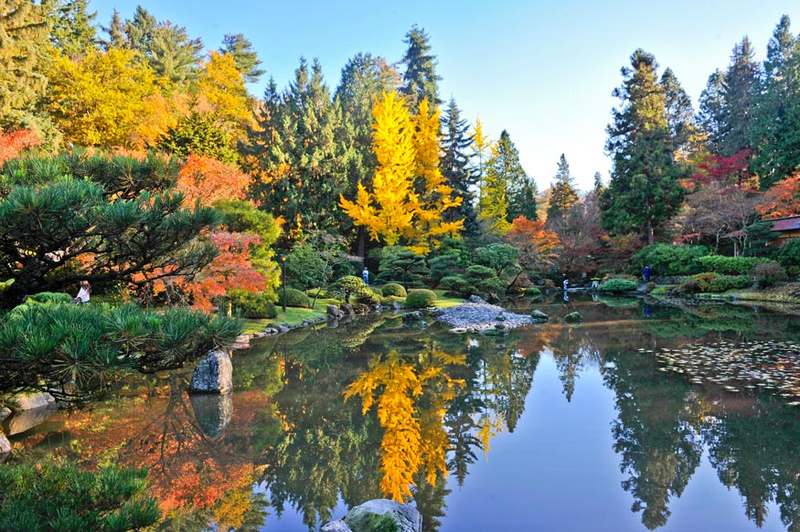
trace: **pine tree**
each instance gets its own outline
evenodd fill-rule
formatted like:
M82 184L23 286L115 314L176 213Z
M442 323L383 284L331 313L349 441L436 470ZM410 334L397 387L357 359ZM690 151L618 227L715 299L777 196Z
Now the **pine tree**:
M109 38L107 41L102 41L103 48L107 51L111 48L125 48L126 38L124 26L118 11L115 7L108 27L101 26L101 29L108 34Z
M460 110L452 97L442 121L442 128L444 132L442 140L442 149L441 170L447 184L461 200L460 208L450 210L447 217L450 222L459 219L463 220L465 229L468 234L476 235L479 230L475 208L475 197L474 188L477 183L478 173L470 164L471 155L465 152L473 143L469 131L469 125L466 120L460 118Z
M409 45L401 62L407 66L403 78L404 85L401 89L402 94L406 95L408 103L411 109L417 109L422 100L427 99L430 103L432 109L437 109L443 101L439 98L438 87L438 82L442 78L435 73L437 61L435 56L430 54L431 48L428 33L414 25L403 41Z
M198 65L200 64L203 45L201 39L190 39L185 28L173 24L167 21L159 23L153 31L145 52L150 65L157 74L179 85L184 84L196 77Z
M638 48L631 57L632 68L622 68L623 84L612 93L621 100L622 108L613 110L614 122L607 127L609 137L605 148L613 156L614 166L609 186L602 195L603 225L612 234L640 234L650 244L654 243L654 233L678 207L682 198L682 188L679 182L680 172L675 163L666 112L666 98L663 87L658 82L656 62L654 56Z
M236 62L237 68L243 75L246 82L251 83L257 83L259 78L266 72L258 67L261 63L252 47L252 43L242 34L226 34L223 39L223 43L219 50L222 53L230 53L234 58Z
M0 121L5 122L18 123L20 113L30 111L32 106L44 92L47 82L43 72L47 63L49 21L46 7L28 0L5 0L0 7Z
M51 42L64 54L68 56L78 56L86 53L96 45L96 31L92 21L96 18L97 12L88 13L88 0L57 0L52 9L53 24L50 33Z
M314 60L310 74L307 63L303 58L293 80L283 93L279 95L273 81L269 86L255 127L249 129L245 147L244 168L257 179L251 191L264 208L283 219L287 237L291 241L303 240L306 231L313 229L332 230L340 226L343 216L337 205L338 197L346 187L345 163L347 154L338 134L341 127L341 113L333 106L329 90L323 79L320 63Z
M554 222L562 216L579 201L579 197L572 183L572 179L567 161L564 154L562 154L558 164L558 170L556 176L547 211L547 218L548 222Z
M697 120L707 139L707 148L709 152L716 155L720 155L724 125L724 116L726 107L725 96L725 77L723 72L718 69L709 76L706 87L701 94L699 102L699 112Z
M755 153L752 163L753 170L759 177L762 188L766 189L791 175L800 165L800 37L793 37L790 28L790 20L788 16L782 16L767 46L767 56L764 62L764 75L760 82L754 98L753 118L751 130L751 140Z
M493 180L503 184L505 197L507 202L506 221L509 223L519 216L524 216L530 220L536 220L538 216L536 208L536 200L538 193L535 183L526 173L519 160L519 153L508 132L503 130L493 151L492 156L488 163L487 176L487 182L491 174Z
M694 123L694 112L690 98L680 84L674 73L670 68L666 68L661 78L660 85L664 91L666 103L666 119L674 145L673 149L683 159L687 158L691 149L691 140L696 131Z

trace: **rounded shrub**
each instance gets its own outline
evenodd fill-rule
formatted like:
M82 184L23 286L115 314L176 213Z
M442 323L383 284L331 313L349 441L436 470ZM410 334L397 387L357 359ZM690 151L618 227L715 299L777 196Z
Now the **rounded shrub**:
M530 287L526 287L523 292L523 296L530 298L537 298L542 297L542 290L538 287L532 286Z
M236 290L230 292L232 310L237 313L249 319L271 319L277 317L277 310L274 304L266 294L260 293L255 293L242 290Z
M432 306L436 299L436 295L433 291L426 289L413 289L408 291L406 299L406 306L409 308L418 309Z
M368 305L375 305L381 303L382 297L380 293L376 293L373 289L367 288L356 293L355 301L358 303Z
M382 287L381 292L383 296L389 296L406 297L407 293L406 289L401 285L397 283L390 282Z
M702 267L702 271L728 275L745 275L751 272L758 264L774 262L768 259L753 257L733 257L717 255L711 255L697 259Z
M612 278L600 284L597 291L611 293L617 293L635 291L638 287L637 283L628 279Z
M310 307L310 302L306 294L299 290L291 288L286 288L286 305L289 307L297 307L306 308ZM283 302L283 295L282 291L279 291L279 302Z

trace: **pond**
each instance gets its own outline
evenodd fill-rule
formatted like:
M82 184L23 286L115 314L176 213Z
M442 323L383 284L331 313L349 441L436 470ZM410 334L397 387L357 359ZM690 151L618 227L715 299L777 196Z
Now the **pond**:
M392 313L364 318L332 328L306 329L256 342L249 350L234 352L235 391L228 397L187 396L188 371L133 378L123 384L115 398L78 411L53 413L45 423L10 437L16 451L10 460L32 460L48 454L92 465L115 463L149 468L151 487L166 513L163 530L314 530L325 521L341 518L349 507L373 498L412 496L428 530L786 530L800 527L800 317L734 305L659 306L634 299L573 299L535 305L552 317L548 323L513 330L502 336L450 333L446 327L410 328ZM566 325L562 316L577 309L585 322Z

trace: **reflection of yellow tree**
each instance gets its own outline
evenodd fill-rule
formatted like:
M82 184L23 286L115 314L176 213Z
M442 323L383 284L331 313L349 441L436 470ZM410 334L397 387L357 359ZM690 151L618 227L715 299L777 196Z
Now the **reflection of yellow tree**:
M447 364L465 364L464 356L452 356L435 349L413 360L405 357L393 350L383 360L377 356L370 364L369 369L351 384L345 392L345 399L360 395L362 402L362 409L365 414L376 402L378 419L385 432L381 444L382 491L398 502L411 495L410 487L416 473L423 469L428 483L435 484L438 475L447 473L445 455L447 444L447 436L443 423L447 403L453 399L455 388L464 385L463 381L450 378L445 371Z

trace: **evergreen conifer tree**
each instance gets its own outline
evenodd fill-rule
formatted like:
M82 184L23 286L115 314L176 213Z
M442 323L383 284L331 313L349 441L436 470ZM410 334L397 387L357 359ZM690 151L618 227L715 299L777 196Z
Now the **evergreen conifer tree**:
M475 208L475 199L474 188L477 183L478 174L470 165L470 154L465 152L472 144L472 138L469 134L469 126L466 119L461 119L460 112L455 100L451 98L442 122L443 135L442 144L441 170L446 182L454 191L455 196L461 198L461 205L456 209L451 209L445 217L450 221L460 219L464 221L464 226L467 233L475 235L479 230Z
M408 47L402 61L406 66L401 93L405 95L410 109L417 109L421 100L428 99L432 110L438 109L442 101L439 97L438 82L441 78L435 71L437 61L435 56L431 54L431 48L428 33L414 25L404 40Z
M237 68L243 75L246 82L251 83L256 83L265 71L259 68L262 62L258 59L257 54L252 48L252 44L243 34L226 34L223 39L223 43L219 50L221 53L230 53L234 58L236 62Z
M638 48L631 57L632 68L622 68L623 84L612 93L621 100L622 108L613 110L614 122L607 127L609 138L605 147L613 157L614 165L610 182L601 199L604 227L612 234L639 234L650 244L654 243L654 233L678 207L682 198L682 188L679 182L680 172L674 161L673 144L667 121L666 96L657 76L657 64L653 55Z
M579 198L577 192L572 183L572 179L567 161L564 154L562 154L558 164L558 170L555 178L556 182L553 187L547 211L547 218L548 222L555 221L563 215L578 202Z

